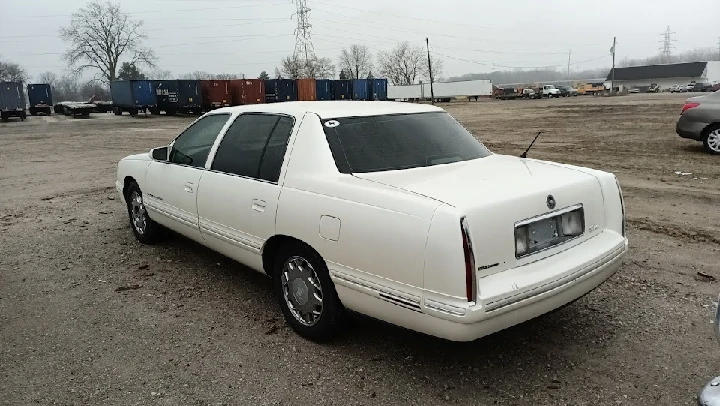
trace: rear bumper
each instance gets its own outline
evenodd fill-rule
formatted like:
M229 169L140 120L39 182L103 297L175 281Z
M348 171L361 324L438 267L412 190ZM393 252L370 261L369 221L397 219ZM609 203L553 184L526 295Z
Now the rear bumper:
M690 118L686 115L681 115L678 120L676 126L676 132L679 136L683 138L690 139L698 141L702 140L702 134L704 130L708 125L708 123L701 122L695 121Z
M518 290L519 295L505 294L502 300L488 298L477 303L463 302L465 298L453 298L426 291L422 297L403 294L396 290L378 288L377 284L349 276L337 270L333 264L329 264L331 275L340 299L348 309L409 329L453 341L471 341L521 323L561 307L587 294L617 272L628 249L627 239L613 232L606 232L570 249L570 255L558 255L554 258L539 261L533 270L522 267L503 272L506 280L512 280L508 273L517 272L523 279L530 279L530 273L545 273L558 275L541 281L528 288ZM480 293L493 289L482 280L478 283Z
M459 320L455 322L444 318L435 325L431 334L455 341L471 341L521 323L561 307L585 295L594 289L618 271L628 248L627 239L623 246L601 259L577 272L578 276L564 281L558 285L526 298L487 312L480 309L471 309L466 316L467 320ZM482 317L479 321L467 323L469 319ZM476 315L472 313L483 313Z

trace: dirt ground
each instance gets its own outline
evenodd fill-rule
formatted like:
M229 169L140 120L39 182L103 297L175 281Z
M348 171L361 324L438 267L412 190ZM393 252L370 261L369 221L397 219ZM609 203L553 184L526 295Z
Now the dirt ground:
M315 405L439 405L692 405L697 391L720 370L720 344L713 341L711 319L720 279L720 158L705 154L700 143L678 138L673 129L685 95L657 94L610 98L582 97L555 100L462 102L444 106L496 152L519 155L539 130L545 131L528 156L597 168L617 173L625 192L631 250L622 269L606 283L573 305L472 343L447 342L363 318L356 318L345 336L330 344L319 345L303 340L286 327L271 293L270 280L179 236L152 247L136 243L114 188L116 162L126 155L166 144L192 119L176 117L129 117L97 114L88 119L70 119L62 116L40 117L0 124L0 404Z

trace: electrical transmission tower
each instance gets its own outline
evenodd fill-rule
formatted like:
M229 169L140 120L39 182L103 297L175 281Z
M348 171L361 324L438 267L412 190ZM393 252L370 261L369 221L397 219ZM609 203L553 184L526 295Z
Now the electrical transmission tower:
M666 30L661 34L663 38L662 42L663 46L660 48L663 57L663 61L667 63L670 62L671 53L674 47L673 42L675 42L673 36L676 32L672 32L669 25Z
M307 0L294 0L296 7L296 11L293 15L297 20L297 26L295 30L296 42L294 53L295 60L301 60L304 62L304 66L309 66L310 61L315 59L314 49L311 38L311 25L309 21L310 8L307 5Z

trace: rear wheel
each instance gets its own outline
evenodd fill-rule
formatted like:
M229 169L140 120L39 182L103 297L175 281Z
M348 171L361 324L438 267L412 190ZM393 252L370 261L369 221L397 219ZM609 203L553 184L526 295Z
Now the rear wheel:
M707 130L705 135L703 139L703 143L706 150L708 153L716 155L720 155L720 125L714 125Z
M132 116L136 116L138 113L138 109L134 109L134 108L129 110L129 114Z
M159 225L152 220L148 215L144 204L142 191L136 182L132 182L128 187L126 193L126 199L129 218L133 232L138 241L144 244L153 244L159 239L161 230Z
M286 321L298 335L314 341L326 341L338 335L345 323L345 311L338 297L325 263L318 253L308 246L300 243L292 243L281 247L275 260L273 273L275 294Z
M122 115L123 110L119 107L113 107L113 113L118 116Z

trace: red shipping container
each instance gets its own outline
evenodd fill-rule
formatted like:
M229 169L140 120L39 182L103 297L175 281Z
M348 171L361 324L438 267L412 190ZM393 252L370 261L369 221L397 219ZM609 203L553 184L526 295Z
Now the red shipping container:
M297 79L297 89L298 95L297 99L300 101L316 101L316 79Z
M265 90L264 81L259 79L239 79L230 81L230 89L233 105L240 105L265 103Z
M230 80L200 80L200 84L203 102L203 108L208 110L232 105L232 96L230 92Z

